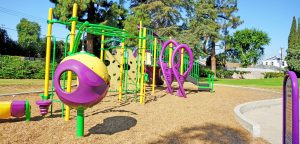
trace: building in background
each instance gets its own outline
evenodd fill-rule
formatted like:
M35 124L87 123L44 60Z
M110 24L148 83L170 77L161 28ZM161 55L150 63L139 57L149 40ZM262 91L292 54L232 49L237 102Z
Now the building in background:
M272 56L274 57L269 58L265 60L264 60L262 64L268 66L275 66L273 67L283 68L287 67L287 63L284 59L284 58L282 59L276 56Z

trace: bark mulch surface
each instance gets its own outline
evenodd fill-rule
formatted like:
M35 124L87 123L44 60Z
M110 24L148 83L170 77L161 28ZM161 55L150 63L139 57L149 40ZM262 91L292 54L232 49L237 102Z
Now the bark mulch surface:
M250 89L239 88L223 86L216 86L216 93L204 92L198 92L194 85L187 83L185 86L188 98L181 98L165 93L164 87L158 87L153 95L149 86L147 101L145 105L133 102L133 96L129 96L128 102L118 102L117 97L117 93L108 93L101 103L85 110L85 128L84 132L85 136L82 138L76 138L76 110L71 110L71 119L67 122L61 118L61 103L54 103L54 112L52 116L48 114L45 118L39 115L38 107L35 105L35 101L41 98L37 94L23 95L14 97L14 99L23 100L27 98L32 106L32 118L30 122L26 122L23 118L0 119L0 143L92 143L115 144L124 144L128 143L137 144L156 144L160 143L179 144L211 144L215 143L220 144L227 144L268 143L261 138L253 138L235 119L233 109L239 104L251 101L266 99L279 98L281 94ZM10 96L0 97L0 101L9 100L13 100Z

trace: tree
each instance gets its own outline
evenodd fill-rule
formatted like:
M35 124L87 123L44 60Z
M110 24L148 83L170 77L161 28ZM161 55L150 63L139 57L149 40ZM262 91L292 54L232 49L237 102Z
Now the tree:
M74 3L78 3L78 20L82 22L87 21L91 23L99 23L103 24L120 28L123 28L123 22L126 16L127 12L123 6L123 2L121 0L120 3L104 0L74 0L70 1L60 0L51 0L49 1L55 4L54 13L54 17L62 21L67 21L72 15L72 8ZM93 53L94 52L93 45L94 36L90 34L87 34L87 51L91 53Z
M299 25L300 27L299 20L298 21L298 29L296 26L297 24L296 19L297 18L293 17L292 24L290 31L290 33L288 39L288 44L287 55L286 59L288 66L289 69L295 71L299 73L300 71L300 36L300 30Z
M254 29L243 29L245 30L240 30L235 32L231 38L230 43L230 47L227 51L228 55L237 59L241 62L241 67L246 67L252 64L256 64L261 57L264 53L264 46L269 44L270 40L270 39L266 33L262 31Z
M294 48L297 42L297 24L296 19L297 18L293 17L292 24L290 31L290 33L288 39L288 48Z
M298 24L297 35L296 33L297 37L296 44L299 48L300 46L300 16L298 19Z
M36 56L39 47L40 48L41 48L40 41L40 34L41 28L38 23L29 21L25 18L22 18L17 26L16 26L18 34L18 43L23 46L28 53L28 56Z
M131 27L136 28L137 25L139 25L139 21L143 21L143 25L149 27L153 28L159 35L163 35L168 37L177 35L178 29L179 29L178 25L181 20L183 20L183 14L182 12L193 2L190 0L183 1L179 0L131 0L130 6L131 10L130 14L127 19L125 23L125 29L131 31L129 32L137 34L137 30L131 29L133 28Z
M211 57L211 68L214 73L216 72L216 55L215 51L216 43L221 42L222 47L226 48L226 39L228 39L229 30L237 28L242 22L239 16L235 16L235 14L238 10L237 5L237 0L195 0L192 9L189 9L189 13L190 17L188 18L188 22L189 28L185 34L189 34L193 37L188 37L188 41L194 45L198 45L198 48L201 48L204 53L210 53ZM187 37L186 35L182 37Z

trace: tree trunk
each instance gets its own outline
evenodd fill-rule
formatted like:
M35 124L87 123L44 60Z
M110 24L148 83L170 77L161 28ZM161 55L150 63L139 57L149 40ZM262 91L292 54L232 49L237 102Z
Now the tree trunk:
M204 39L203 46L203 51L206 55L207 53L207 47L206 49L207 39L209 38L205 37Z
M91 1L89 4L88 13L88 19L87 17L88 22L93 23L93 22L95 18L95 11L94 2ZM87 52L92 53L94 53L93 46L93 35L88 33L87 34Z
M211 55L211 69L214 73L215 76L216 74L216 62L215 47L215 42L212 42Z
M93 35L92 35L88 33L87 34L87 52L92 53L92 55L94 51L93 50Z

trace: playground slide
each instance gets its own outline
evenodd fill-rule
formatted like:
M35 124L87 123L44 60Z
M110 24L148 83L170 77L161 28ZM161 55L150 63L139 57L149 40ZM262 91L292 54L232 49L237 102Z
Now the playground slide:
M156 79L155 84L156 85L163 85L164 82L163 81L160 76L160 67L156 67L156 75L155 73L156 76L155 81ZM152 83L153 73L153 66L146 66L146 72L148 75L149 79L148 83Z
M157 67L156 68L156 75L155 80L156 78L155 85L163 85L164 82L163 81L160 76L160 72L161 70L159 66ZM146 72L148 75L149 80L148 83L152 83L153 73L153 66L150 66L146 65ZM138 48L136 48L133 52L133 56L136 58L138 50Z
M187 81L193 83L194 85L198 85L199 84L197 79L191 76L188 76L186 80Z

